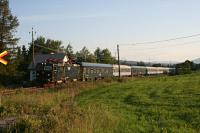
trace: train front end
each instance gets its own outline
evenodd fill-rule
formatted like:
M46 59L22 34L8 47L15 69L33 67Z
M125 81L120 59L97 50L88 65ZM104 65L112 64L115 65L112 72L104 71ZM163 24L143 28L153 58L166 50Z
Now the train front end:
M53 82L53 64L49 63L38 63L36 67L36 79L37 83L43 84L48 83L49 83Z

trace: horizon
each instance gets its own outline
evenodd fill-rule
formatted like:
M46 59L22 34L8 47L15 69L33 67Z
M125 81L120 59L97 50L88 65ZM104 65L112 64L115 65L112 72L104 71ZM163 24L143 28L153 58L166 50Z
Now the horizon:
M74 51L78 51L85 45L92 53L97 47L104 48L108 48L115 57L116 49L116 45L120 44L120 52L121 60L128 60L150 62L158 61L179 62L187 60L193 60L199 58L199 54L198 49L200 49L200 45L198 46L200 42L200 38L196 37L154 44L126 45L136 43L154 41L192 35L200 33L200 29L198 25L200 22L200 17L198 14L200 1L191 0L191 1L184 0L166 1L157 0L149 1L143 0L139 1L125 0L126 1L114 0L107 1L87 0L83 1L79 0L75 1L69 1L63 0L50 2L46 0L41 1L37 0L33 1L22 0L17 2L14 0L10 0L10 7L12 14L18 17L20 24L17 30L17 37L21 38L18 44L28 46L28 44L31 40L29 33L33 26L37 33L36 36L43 36L50 39L61 40L66 47L69 42L74 47Z

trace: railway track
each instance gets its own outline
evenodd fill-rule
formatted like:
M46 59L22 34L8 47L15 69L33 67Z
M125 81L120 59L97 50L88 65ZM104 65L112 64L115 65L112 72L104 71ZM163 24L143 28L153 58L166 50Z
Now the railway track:
M13 89L8 89L0 90L0 96L4 96L16 94L21 92L30 93L34 93L47 89L51 88L60 89L67 87L68 88L72 86L72 85L69 84L71 83L64 83L66 84L62 84L54 86L55 85L49 84L43 86L45 87L29 87L25 88Z
M40 91L44 89L45 88L30 87L28 88L24 88L9 90L10 89L5 90L1 90L0 93L0 105L1 107L1 103L2 97L7 96L13 95L23 91L24 93L24 91L28 93L32 93ZM12 125L16 123L17 117L6 117L4 118L0 118L0 127L1 131L5 131L4 130L6 131L7 128Z
M27 88L14 89L10 90L12 89L8 90L10 89L1 90L0 93L0 95L3 96L9 95L16 94L20 92L24 92L31 93L37 92L45 89L46 88L33 87L29 87Z

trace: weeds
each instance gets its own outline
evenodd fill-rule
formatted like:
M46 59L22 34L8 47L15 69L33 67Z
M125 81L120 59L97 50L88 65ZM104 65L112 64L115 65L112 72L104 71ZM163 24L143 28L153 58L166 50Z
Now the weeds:
M200 106L199 102L200 96L199 83L200 73L179 76L143 78L123 79L117 82L110 79L104 79L104 81L86 82L83 83L77 82L68 83L64 88L51 89L33 93L27 93L23 91L20 91L13 95L4 97L2 99L2 104L0 107L0 113L1 117L7 117L14 116L18 119L15 124L8 127L7 132L54 132L91 133L96 132L94 133L127 132L200 132L200 112L199 108Z

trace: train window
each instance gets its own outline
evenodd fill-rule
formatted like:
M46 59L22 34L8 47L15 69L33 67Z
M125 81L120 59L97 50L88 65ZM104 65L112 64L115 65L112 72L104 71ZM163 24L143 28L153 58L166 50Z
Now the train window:
M90 74L91 73L91 69L88 69L88 73Z
M92 68L94 74L95 72L96 74L96 72L95 68Z
M104 68L102 68L101 71L103 74L105 72Z
M51 71L52 70L52 66L44 66L44 70L47 71ZM57 67L54 67L54 70L57 70L55 68Z
M104 71L105 75L107 73L107 69L105 67Z
M97 68L96 71L97 75L99 72Z
M57 70L57 67L54 67L54 70Z
M96 73L96 71L97 70L93 69L93 73Z
M87 73L86 68L83 68L83 73Z
M107 74L108 73L108 69L105 69L105 73Z
M38 64L36 67L36 70L40 71L43 70L43 65L42 64Z
M86 72L87 74L90 73L89 69L86 69Z
M91 73L93 73L93 68L91 68Z
M94 73L97 73L97 69L94 69Z

